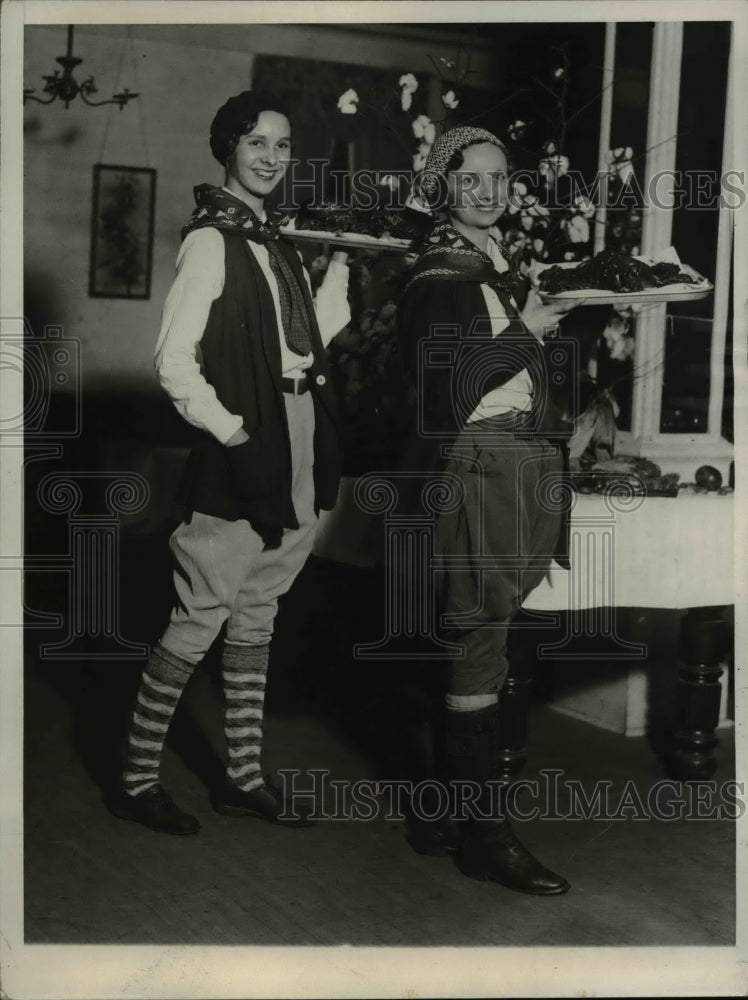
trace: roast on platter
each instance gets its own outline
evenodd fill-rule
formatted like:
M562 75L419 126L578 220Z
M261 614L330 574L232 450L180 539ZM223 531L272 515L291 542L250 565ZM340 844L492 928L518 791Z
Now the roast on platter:
M681 262L672 246L655 260L642 256L633 256L608 247L585 261L549 265L537 264L531 272L531 278L541 298L547 302L576 299L582 304L598 305L611 304L653 303L675 300L689 301L706 297L713 289L713 285L691 267Z

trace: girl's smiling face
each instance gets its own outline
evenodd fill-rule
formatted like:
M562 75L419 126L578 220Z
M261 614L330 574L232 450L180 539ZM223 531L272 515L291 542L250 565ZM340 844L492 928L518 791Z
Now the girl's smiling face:
M264 200L279 183L286 171L291 155L291 132L289 120L282 114L274 111L261 111L255 126L249 134L240 137L234 151L226 162L226 186L232 193L252 207L259 215L262 211Z
M456 170L450 171L447 177L448 202L447 207L452 224L465 235L472 239L479 234L487 235L488 231L505 211L508 195L508 168L506 154L498 146L486 142L467 147L463 152L463 164Z

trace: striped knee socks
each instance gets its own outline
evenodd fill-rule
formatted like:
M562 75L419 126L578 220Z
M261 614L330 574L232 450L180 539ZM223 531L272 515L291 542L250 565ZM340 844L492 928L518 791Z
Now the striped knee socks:
M144 670L128 737L122 782L125 791L131 795L138 795L159 783L159 764L167 731L176 706L194 666L157 644L154 648Z
M260 762L265 689L268 663L269 644L255 646L225 642L222 657L223 682L226 701L225 732L228 753L227 774L230 781L244 791L250 791L263 784Z

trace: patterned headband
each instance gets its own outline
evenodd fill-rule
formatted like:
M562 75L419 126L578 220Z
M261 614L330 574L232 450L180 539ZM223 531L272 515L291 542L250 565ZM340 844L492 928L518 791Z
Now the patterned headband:
M422 175L418 179L420 190L430 202L439 187L440 178L444 178L447 167L454 154L476 144L485 143L493 144L506 153L506 147L494 134L482 128L467 126L461 126L452 129L443 134L435 141L428 154Z

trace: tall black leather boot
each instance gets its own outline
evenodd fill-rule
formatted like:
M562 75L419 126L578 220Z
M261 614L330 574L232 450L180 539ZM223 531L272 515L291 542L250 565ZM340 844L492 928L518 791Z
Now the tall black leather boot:
M395 693L392 711L392 745L396 755L393 765L397 777L409 781L410 790L403 789L400 802L406 817L406 839L413 850L422 855L441 856L454 853L460 845L460 833L452 821L449 794L441 772L444 743L444 715L443 698L444 684L439 665L428 662L416 667L410 664L390 686Z
M412 773L413 791L406 804L407 816L407 841L416 853L429 856L444 856L457 852L461 843L461 831L453 819L453 804L449 787L440 774L443 755L443 727L431 720L425 719L411 725L411 738L414 744L420 745L423 751L418 768Z
M494 881L512 890L537 895L553 895L565 893L570 887L566 879L544 867L522 844L514 833L503 809L498 761L499 751L499 708L497 704L476 711L464 712L446 710L447 726L446 743L448 776L455 790L457 801L467 802L467 797L458 795L460 783L473 783L477 791L475 815L467 816L465 833L457 859L458 866L465 875L478 879ZM469 796L470 787L464 784Z

